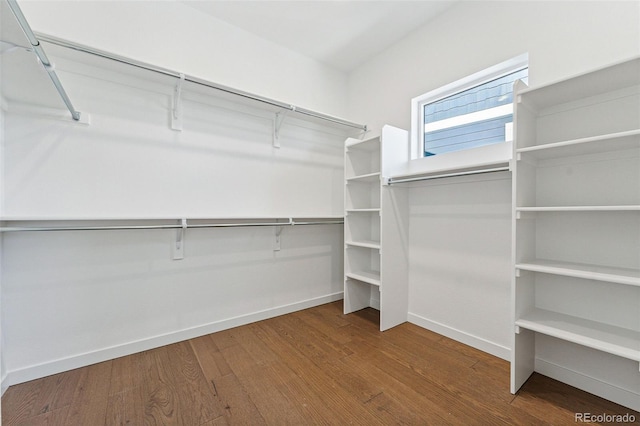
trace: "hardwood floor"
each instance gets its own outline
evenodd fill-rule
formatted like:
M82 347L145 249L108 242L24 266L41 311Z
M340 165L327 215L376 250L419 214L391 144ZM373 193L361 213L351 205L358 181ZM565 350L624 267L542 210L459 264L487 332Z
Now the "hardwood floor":
M630 413L640 420L640 414L535 373L516 396L509 393L509 366L507 362L408 323L382 333L378 331L378 311L368 309L344 316L341 301L283 316L151 350L10 387L2 398L2 425L191 425L358 424L419 424L508 425L575 424L575 412L621 414Z

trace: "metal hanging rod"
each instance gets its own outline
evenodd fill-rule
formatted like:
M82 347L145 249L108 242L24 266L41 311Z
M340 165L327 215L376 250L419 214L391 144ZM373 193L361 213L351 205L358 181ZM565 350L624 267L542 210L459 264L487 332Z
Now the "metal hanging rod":
M303 108L233 88L202 79L194 76L185 75L184 80L196 84L273 106L348 127L354 128L366 132L367 126ZM158 66L146 63L115 54L96 49L44 34L36 33L39 40L99 57L115 61L142 69L177 78L181 78L181 73Z
M298 226L313 225L336 224L344 224L344 219L326 220L308 220L296 221L292 218L287 218L285 222L241 222L192 224L186 223L186 226L182 224L137 225L118 225L96 226L74 226L44 227L0 227L0 232L19 232L42 231L92 231L115 230L137 230L160 229L210 228L247 227L279 226Z
M394 178L390 178L387 183L390 185L401 183L405 183L419 181L438 179L446 178L451 177L464 176L497 172L506 171L510 170L509 166L504 166L500 167L486 169L481 169L464 171L442 174L431 175L408 178L402 178L398 179Z
M47 72L55 87L72 116L73 120L78 121L80 120L80 114L74 107L59 79L53 67L40 43L36 37L20 8L15 0L7 0L7 3L32 47L32 49Z

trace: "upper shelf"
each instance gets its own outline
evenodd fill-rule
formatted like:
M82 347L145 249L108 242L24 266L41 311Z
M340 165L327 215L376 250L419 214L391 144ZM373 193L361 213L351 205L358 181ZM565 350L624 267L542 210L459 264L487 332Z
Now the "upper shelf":
M541 159L564 157L576 155L593 154L606 152L640 148L640 128L628 131L601 135L596 136L527 147L521 148L516 150L519 161L522 154L532 158Z
M587 97L600 95L605 93L623 89L640 84L640 56L630 60L628 60L567 79L541 86L528 88L520 91L517 96L525 99L539 109L543 109L555 105L562 104Z
M298 118L331 127L352 130L358 132L367 132L367 125L353 122L334 116L305 108L217 83L195 76L185 74L159 66L119 55L48 35L36 32L38 39L45 43L53 54L64 60L91 66L97 68L135 77L145 81L150 80L173 87L184 75L185 89L191 92L204 94L243 105L247 105L273 112L285 112Z
M37 42L46 45L47 51L66 67L73 71L75 67L91 68L90 73L107 73L123 75L135 78L142 82L162 84L168 88L167 92L171 94L176 83L183 78L184 87L187 91L208 96L213 95L217 99L276 113L286 113L288 117L293 116L304 121L315 123L327 127L360 133L368 131L366 125L349 121L341 118L234 88L151 64L36 32L34 34ZM10 9L6 0L0 0L1 29L2 45L2 84L0 88L2 95L6 100L50 108L60 108L60 98L48 79L46 70L33 58L32 47L33 43L28 40ZM9 51L13 45L19 48ZM50 74L54 67L48 67ZM42 49L39 45L36 49Z

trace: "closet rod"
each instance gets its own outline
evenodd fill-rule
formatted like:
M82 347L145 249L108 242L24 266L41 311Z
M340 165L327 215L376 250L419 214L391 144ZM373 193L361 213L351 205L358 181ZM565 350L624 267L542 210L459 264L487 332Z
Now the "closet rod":
M408 178L404 178L400 179L390 178L388 181L388 185L411 182L427 180L438 179L450 177L463 176L488 173L506 171L510 170L509 166L502 166L504 167L499 167L487 169L481 169L449 173L445 174L441 174Z
M286 222L261 222L227 223L191 224L184 226L180 224L154 225L124 225L102 226L77 226L55 227L1 227L0 232L20 232L43 231L92 231L115 230L136 230L161 229L207 228L230 227L248 227L271 226L297 226L312 225L335 224L343 224L344 220L308 221L303 221L297 222L291 219Z
M185 75L185 80L196 84L270 105L337 124L367 132L367 126L303 108L292 105L258 95L215 83L196 77ZM75 43L55 37L39 33L37 34L38 39L52 44L100 57L161 74L177 78L182 75L178 72L118 55Z
M55 87L73 118L73 120L78 121L80 120L80 114L74 107L46 54L35 35L26 19L16 1L17 0L7 0L8 5L12 11L15 17L32 47L32 49L47 72Z

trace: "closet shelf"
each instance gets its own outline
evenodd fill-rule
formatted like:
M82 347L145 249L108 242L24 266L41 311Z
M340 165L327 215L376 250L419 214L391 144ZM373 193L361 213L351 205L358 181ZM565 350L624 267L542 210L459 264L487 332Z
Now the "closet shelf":
M545 85L523 90L518 93L518 102L525 100L536 108L541 109L561 104L627 88L638 84L640 73L640 56L630 60L628 60L592 71Z
M365 271L356 271L352 272L347 272L345 275L346 277L371 284L379 287L381 284L380 276L379 272Z
M264 110L271 112L285 112L290 116L294 116L303 120L341 129L352 129L358 132L367 132L367 126L337 117L284 102L217 83L208 80L130 58L94 48L49 35L36 32L35 36L39 42L47 43L55 50L61 51L61 56L85 64L90 64L102 69L115 69L125 74L138 75L140 70L148 80L151 76L161 76L164 80L167 76L173 81L183 80L189 84L190 89L204 88L207 92L211 89L216 90L216 98L229 99L244 105L259 106Z
M608 211L612 212L621 211L640 211L640 205L603 205L601 206L553 206L519 207L516 208L516 212L591 212Z
M376 137L368 139L362 140L357 140L354 142L350 142L345 145L348 152L349 151L356 150L360 151L373 152L379 151L380 147L379 146L380 144L379 137Z
M392 176L385 182L389 185L429 180L482 174L489 173L510 171L510 161L501 160L499 161L493 161L484 163L480 163L472 167L454 167L440 168L429 172L421 171L413 173Z
M636 361L640 361L640 332L598 322L540 309L536 309L517 320L515 324L520 327L605 352Z
M529 157L537 159L545 159L579 155L602 153L606 152L640 148L640 129L636 129L628 131L619 132L577 139L520 148L516 150L517 159L521 160L523 154Z
M354 213L373 212L380 212L380 208L364 208L362 209L347 209L345 210L347 214L350 213Z
M356 241L350 240L352 241L346 241L345 244L349 246L361 247L375 249L380 249L381 245L379 241L367 240L362 240Z
M381 174L380 172L375 172L373 173L365 174L346 178L347 183L375 183L380 182L380 178Z
M268 217L202 218L132 218L126 219L120 218L108 219L104 218L64 219L28 218L0 218L0 232L58 231L130 230L143 229L176 229L199 228L243 227L276 226L295 226L333 224L343 224L345 219L341 216L324 217L317 216L315 217Z
M541 259L534 260L515 264L515 269L572 277L635 286L640 286L640 270L636 269L609 267L605 266L553 261Z

